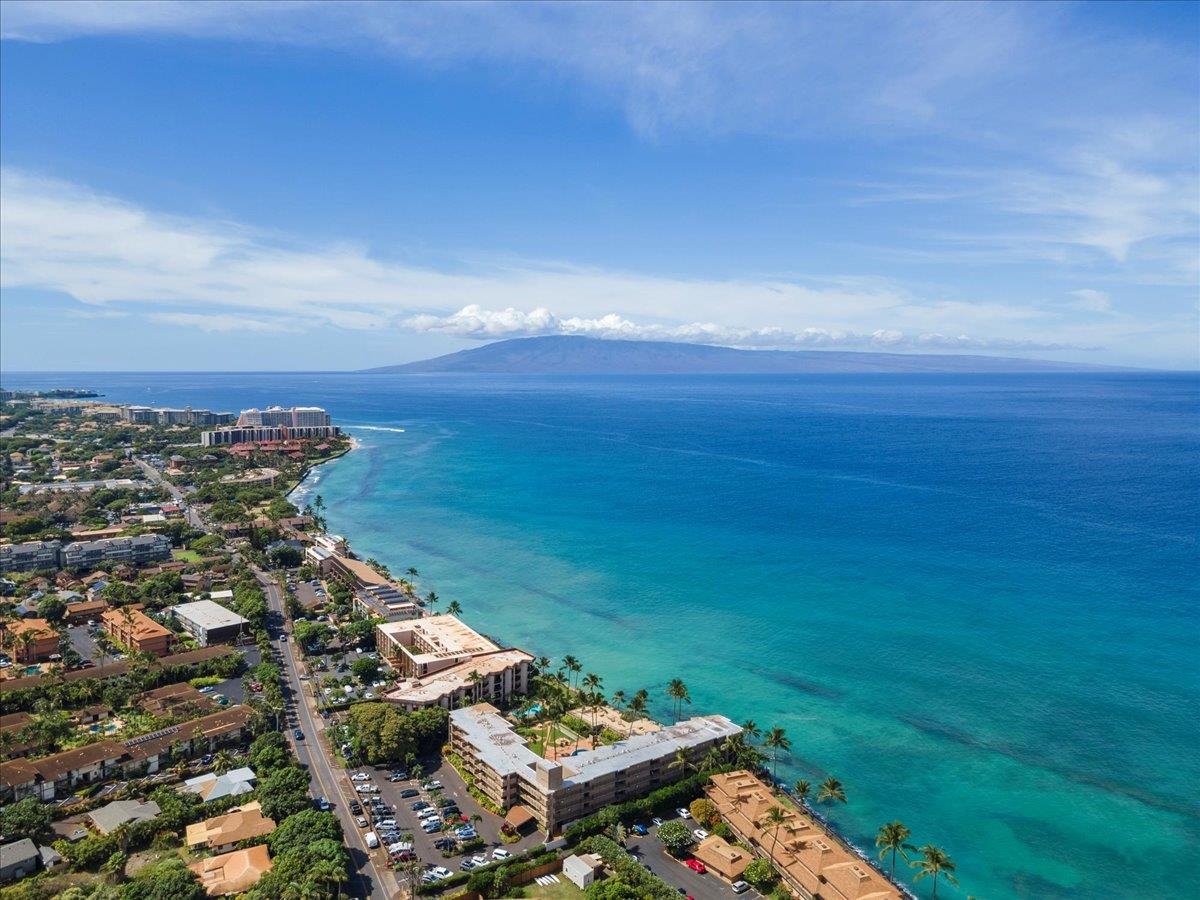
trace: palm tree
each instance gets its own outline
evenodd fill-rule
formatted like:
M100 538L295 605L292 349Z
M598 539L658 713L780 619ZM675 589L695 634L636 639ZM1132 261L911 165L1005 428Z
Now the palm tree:
M751 740L759 738L761 735L761 729L759 728L754 720L747 720L741 727L747 739Z
M595 715L602 704L603 696L597 697L599 689L602 685L602 678L594 673L587 673L581 682L581 686L587 689L589 696L587 699L591 705L592 713L592 723L593 731L595 728Z
M612 706L619 714L623 713L622 707L623 707L627 699L625 692L622 690L617 690L612 694L611 701ZM631 734L632 725L630 725L629 733Z
M582 671L582 666L578 659L572 655L567 655L563 660L564 665L570 674L568 676L568 685L573 688L574 686L573 676Z
M234 767L236 761L232 753L226 750L222 750L214 755L214 770L218 775L224 774Z
M677 723L683 702L690 704L691 700L688 690L684 682L678 678L670 680L666 693L674 702L673 718Z
M674 769L677 768L682 770L685 774L689 769L695 770L695 765L693 764L686 751L678 748L672 761L668 764L668 768Z
M909 859L906 850L916 850L914 846L908 843L911 833L907 826L898 820L881 826L875 840L876 846L880 848L879 856L881 860L891 854L890 874L894 881L896 858L898 852L907 863Z
M415 579L419 577L419 572L415 567L409 566L406 572L411 579Z
M439 599L437 594L433 591L430 591L425 598L428 605L431 610L434 609Z
M783 727L775 726L768 731L763 742L764 746L772 751L772 773L773 787L777 785L777 767L778 755L781 750L785 752L791 749L791 743Z
M817 797L818 802L837 802L846 803L846 795L844 787L840 781L833 776L829 776L823 781L819 787Z
M649 693L644 689L639 689L628 702L628 710L633 713L638 718L644 717L648 707Z
M472 670L467 677L468 682L472 685L472 692L475 703L479 701L479 687L485 678L476 670Z
M937 898L938 877L942 875L953 885L957 885L958 881L954 875L957 866L944 850L931 844L926 844L917 850L921 855L921 859L912 862L911 866L918 870L913 881L918 881L926 877L933 877L933 888L932 897Z
M794 783L793 788L803 808L808 805L808 798L811 791L811 785L806 779L800 779Z
M774 829L774 834L770 854L774 860L776 846L780 831L788 819L782 808L777 803L768 809L762 819L762 824L765 830Z
M450 602L446 610L447 614L457 616L462 615L462 608L458 601L455 600Z
M539 673L544 674L549 668L551 664L551 659L545 656L541 656L537 658L535 665L539 672Z

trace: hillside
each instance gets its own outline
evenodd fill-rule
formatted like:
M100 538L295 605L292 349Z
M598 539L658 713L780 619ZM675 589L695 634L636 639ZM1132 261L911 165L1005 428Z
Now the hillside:
M548 336L505 340L422 361L364 370L371 373L631 374L808 374L831 373L1000 373L1067 371L1105 371L1104 367L1026 359L968 355L905 354L839 351L759 351L683 343L615 340L568 336Z

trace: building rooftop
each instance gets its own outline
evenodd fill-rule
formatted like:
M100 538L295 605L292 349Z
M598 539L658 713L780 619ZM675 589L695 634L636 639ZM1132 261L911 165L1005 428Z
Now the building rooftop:
M178 618L184 619L207 631L225 627L247 627L250 623L244 617L211 600L199 600L170 607L171 613Z
M169 629L155 621L140 610L124 607L106 610L101 617L102 622L122 632L129 628L133 640L143 641L164 637L171 637L173 633Z
M543 759L531 750L509 722L491 704L477 704L449 713L453 724L477 750L483 762L501 775L514 774L531 781L535 767L562 765L564 785L589 781L651 760L663 758L711 740L732 737L743 730L726 717L719 715L695 717L652 733L639 735L577 754L556 763Z
M206 801L248 793L253 790L256 777L252 769L243 766L220 775L211 772L203 775L188 779L184 783L183 789L188 792L198 794Z
M465 655L477 656L502 649L479 634L453 615L437 615L432 617L379 624L378 629L391 639L407 647L419 642L430 649L411 649L408 654L418 663L438 661Z
M149 821L159 816L161 812L160 807L152 801L120 800L91 811L88 815L92 823L101 834L107 835L126 823L138 821Z
M272 864L266 844L211 857L189 865L190 869L195 872L208 896L218 896L240 893L249 889L267 872L271 870Z
M421 704L433 703L450 693L472 687L471 674L476 672L485 677L503 672L512 666L518 665L523 661L531 663L535 657L521 650L508 649L474 657L451 667L423 677L401 680L396 687L385 694L385 699L393 702Z
M271 818L262 815L261 806L257 800L232 809L226 814L188 825L186 831L186 842L189 847L204 846L219 846L266 835L274 831L276 824Z

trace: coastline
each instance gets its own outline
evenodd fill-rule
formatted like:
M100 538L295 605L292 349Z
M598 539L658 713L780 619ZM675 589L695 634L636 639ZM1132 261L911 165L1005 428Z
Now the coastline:
M321 467L342 458L352 452L361 449L362 445L358 438L347 434L349 444L348 448L302 469L295 483L285 493L284 497L290 501L292 495L302 487L310 475Z

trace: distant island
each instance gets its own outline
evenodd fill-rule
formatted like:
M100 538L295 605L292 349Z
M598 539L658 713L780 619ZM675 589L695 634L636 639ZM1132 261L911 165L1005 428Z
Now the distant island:
M545 336L500 341L427 360L363 370L368 373L389 374L469 373L539 374L778 374L897 373L1021 373L1087 371L1121 371L1114 367L1004 357L807 350L797 351L749 350L685 343L597 339L579 336Z

